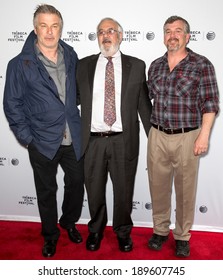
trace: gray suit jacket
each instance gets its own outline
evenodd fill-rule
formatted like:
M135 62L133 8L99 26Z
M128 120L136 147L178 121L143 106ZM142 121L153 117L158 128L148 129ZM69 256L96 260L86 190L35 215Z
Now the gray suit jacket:
M121 98L121 114L123 129L123 135L125 143L125 151L126 159L130 160L138 156L139 150L139 114L142 121L147 136L151 126L150 119L152 109L152 105L148 95L148 91L146 83L145 70L145 63L141 60L137 58L121 54L122 66L122 75ZM99 54L93 55L84 58L79 61L77 67L77 91L80 96L82 128L82 150L83 154L86 151L90 137L92 106L93 87L95 70Z

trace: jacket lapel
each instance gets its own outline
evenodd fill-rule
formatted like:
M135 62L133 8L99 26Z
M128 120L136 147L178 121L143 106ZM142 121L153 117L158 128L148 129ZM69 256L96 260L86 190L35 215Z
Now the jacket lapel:
M125 95L126 91L129 78L132 65L131 64L129 61L129 60L128 56L125 55L121 53L122 67L122 79L121 94L121 98L123 101L123 96Z
M97 62L99 55L100 54L96 55L90 58L88 65L88 71L89 83L89 87L91 95L93 95L93 88L94 78L96 67Z

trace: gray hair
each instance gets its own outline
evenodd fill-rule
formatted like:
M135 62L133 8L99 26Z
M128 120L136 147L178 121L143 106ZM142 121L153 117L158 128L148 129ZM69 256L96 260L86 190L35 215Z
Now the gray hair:
M54 14L58 16L60 18L61 22L61 31L63 27L63 19L61 13L53 6L45 4L41 4L43 5L38 5L34 13L33 22L34 27L36 27L37 22L36 19L38 15L42 13L47 14Z
M165 33L165 28L167 24L170 24L178 20L182 21L184 24L184 30L186 34L190 34L190 26L188 22L183 18L179 16L175 16L177 15L173 16L172 16L167 19L164 24L163 29Z
M119 22L112 18L108 17L104 18L99 22L99 24L97 26L97 33L99 30L99 28L102 23L102 22L107 21L113 21L116 25L117 23L118 29L118 31L122 33L123 33L123 29Z

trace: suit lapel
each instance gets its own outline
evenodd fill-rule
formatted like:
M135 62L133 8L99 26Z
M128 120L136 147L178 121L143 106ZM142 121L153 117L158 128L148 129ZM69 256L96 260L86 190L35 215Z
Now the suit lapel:
M129 60L128 56L125 55L121 53L122 67L122 78L121 95L121 99L123 99L124 94L125 96L126 91L129 78L132 65L131 64L129 61Z
M100 54L93 56L92 56L89 61L88 66L88 72L89 82L90 92L92 96L93 94L93 89L94 79L96 67L97 62L99 55Z

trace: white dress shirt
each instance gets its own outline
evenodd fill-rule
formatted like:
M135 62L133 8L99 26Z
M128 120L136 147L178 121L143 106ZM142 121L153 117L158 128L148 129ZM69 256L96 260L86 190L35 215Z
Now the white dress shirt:
M113 61L114 68L115 86L115 93L116 115L116 122L110 128L104 121L104 102L105 80L105 71L106 65L108 61L104 55L100 54L97 62L94 80L93 93L92 113L91 132L100 132L113 131L118 132L122 131L121 110L121 89L122 75L121 54L119 50L113 57L112 61Z

